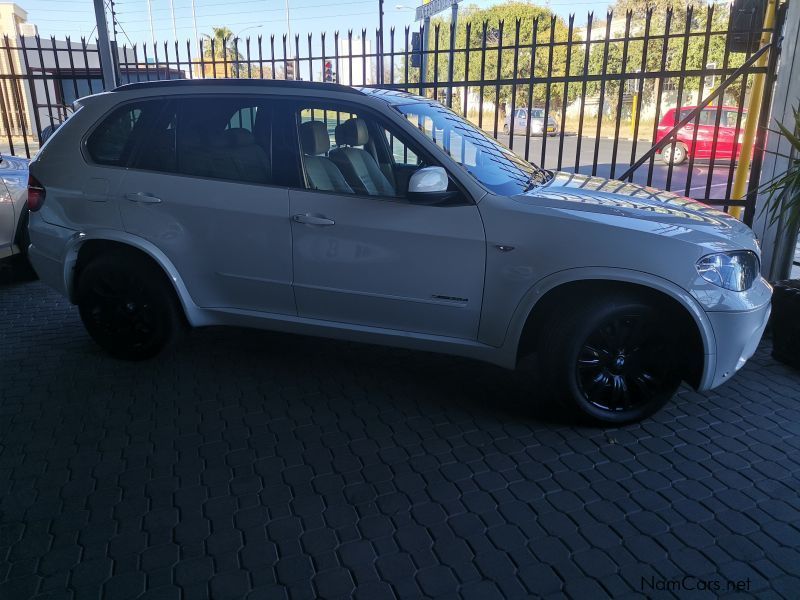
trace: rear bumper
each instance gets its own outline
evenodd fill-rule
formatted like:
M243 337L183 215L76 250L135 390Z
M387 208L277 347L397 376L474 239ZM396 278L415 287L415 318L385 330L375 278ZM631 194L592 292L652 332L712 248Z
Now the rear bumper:
M747 311L723 311L706 313L713 328L716 341L716 363L713 373L706 377L702 389L710 389L718 386L729 380L746 362L755 352L759 344L767 324L771 310L771 303L768 302L758 308Z

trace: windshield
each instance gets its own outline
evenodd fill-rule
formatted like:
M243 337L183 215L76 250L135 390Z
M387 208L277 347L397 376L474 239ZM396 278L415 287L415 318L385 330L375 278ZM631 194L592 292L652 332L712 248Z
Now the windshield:
M549 176L546 172L516 156L514 153L450 110L438 103L422 101L395 106L408 120L447 153L450 157L479 182L496 194L503 195L512 195L524 192L534 184L549 181Z

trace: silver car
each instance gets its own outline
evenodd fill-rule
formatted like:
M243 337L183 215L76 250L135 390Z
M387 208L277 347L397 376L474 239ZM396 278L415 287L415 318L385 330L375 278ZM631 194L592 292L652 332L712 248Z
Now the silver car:
M4 155L0 159L0 260L16 254L23 255L27 252L28 242L28 211L26 206L27 196L28 164L27 159Z
M518 108L506 116L503 128L504 133L509 133L511 129L512 115L513 117L513 127L515 135L524 135L528 133L527 129L528 123L527 116L530 115L530 135L535 136L541 136L546 135L551 137L557 135L560 131L558 122L552 114L547 114L547 118L545 118L546 111L544 109L536 108L528 110L522 108Z
M759 273L759 248L751 230L733 218L688 198L632 184L541 169L524 161L439 103L399 92L303 82L217 80L136 83L78 101L75 114L47 141L31 164L30 258L40 277L75 302L90 336L115 358L148 359L176 341L185 326L230 325L247 326L460 355L514 369L522 357L539 367L542 395L599 421L617 423L641 419L666 403L683 380L703 391L727 382L754 352L769 317L771 288Z

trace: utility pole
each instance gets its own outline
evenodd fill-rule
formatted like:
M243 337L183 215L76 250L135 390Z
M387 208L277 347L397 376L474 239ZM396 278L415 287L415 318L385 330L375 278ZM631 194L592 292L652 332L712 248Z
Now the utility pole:
M117 22L115 8L115 0L109 0L109 5L111 16L112 22L113 42L116 43L117 39Z
M384 74L383 61L384 57L383 48L384 37L383 24L383 18L384 14L383 5L384 0L379 0L379 33L377 41L377 49L376 49L378 57L377 63L378 73L377 81L382 85L384 81Z
M286 23L287 29L288 57L292 57L292 39L290 19L290 13L289 0L285 0L285 9Z
M193 23L193 27L195 42L197 48L198 56L199 58L200 52L200 43L197 26L196 13L195 0L192 0L191 6Z
M149 22L151 37L151 41L155 47L156 41L154 31L153 20L152 13L151 0L147 0L147 6Z
M420 69L420 83L423 84L427 81L427 66L428 60L429 40L430 18L426 16L423 21L422 44L422 53ZM423 88L419 91L422 96L427 96L427 89Z
M453 82L455 51L456 33L458 10L458 4L454 3L451 7L451 31L450 48L448 66L448 82L449 84L446 90L446 105L452 109L452 98Z
M104 0L93 0L95 13L97 34L98 34L98 48L101 62L104 90L110 90L117 87L116 72L113 54L109 38L107 24Z
M177 38L176 21L174 9L174 0L169 1L172 21L173 34L173 38L177 43Z

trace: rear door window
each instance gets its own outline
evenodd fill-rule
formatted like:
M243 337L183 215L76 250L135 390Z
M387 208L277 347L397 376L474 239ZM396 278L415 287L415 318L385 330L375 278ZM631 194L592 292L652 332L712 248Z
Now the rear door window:
M149 126L161 111L162 102L155 100L126 104L116 109L101 122L90 135L86 143L86 150L93 161L98 164L112 166L126 166L138 141L147 136Z
M227 98L215 97L186 98L178 101L177 171L182 174L248 183L267 184L272 183L271 152L271 114L263 99L236 96Z

